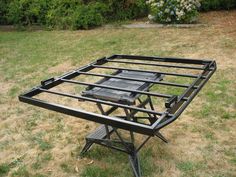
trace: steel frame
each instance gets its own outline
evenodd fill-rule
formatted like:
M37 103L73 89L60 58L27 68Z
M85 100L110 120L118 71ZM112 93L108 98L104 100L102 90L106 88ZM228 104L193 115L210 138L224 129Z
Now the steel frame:
M165 142L168 142L160 132L161 129L177 119L203 87L217 69L216 62L212 60L204 60L176 58L168 58L144 56L124 55L114 55L109 57L104 57L92 63L58 77L52 78L42 81L40 85L20 95L19 100L23 102L65 114L99 123L104 125L104 130L99 130L107 132L105 136L98 136L94 138L93 136L95 132L90 135L86 138L86 144L82 150L82 154L86 152L92 145L94 143L109 147L129 154L131 166L136 177L140 177L141 173L137 153L152 136L156 136ZM97 87L121 91L129 92L140 95L146 96L145 101L138 98L139 104L137 105L128 105L121 102L113 102L101 99L97 99L84 96L49 90L61 84L66 83L75 84L92 87ZM152 86L155 85L164 85L170 87L177 87L185 89L181 95L173 95L154 92L149 90L129 90L131 89L103 85L96 83L81 82L73 79L81 75L105 78L113 78L134 81L140 81L148 83ZM90 71L97 68L101 68L107 70L121 70L157 73L162 75L189 78L193 79L192 84L183 84L161 81L156 81L145 79L140 80L135 78L125 77L107 74L98 74ZM34 97L42 93L46 93L74 99L96 103L101 113L101 114L86 111L58 104L36 98ZM127 67L103 66L110 63L117 63L126 64L125 66L133 65L150 66L159 68L168 68L185 69L185 73L166 72L162 72L157 70L138 69L134 69ZM157 97L166 99L165 104L165 111L160 112L154 109L152 99ZM134 138L134 133L139 133L148 137L143 141L139 147L135 147ZM121 129L130 131L131 141L129 142L124 141L117 129ZM118 108L124 110L126 116L116 116L110 115ZM198 74L192 74L186 73L189 70L195 70L202 73ZM148 117L135 116L139 112L147 113ZM119 139L119 141L110 139L113 133L115 133ZM109 110L105 111L101 105L108 105L112 107ZM146 119L151 120L149 124L138 121L142 119ZM145 106L149 104L150 110ZM113 144L119 144L119 147ZM121 144L123 148L120 147Z
M101 58L94 62L58 77L49 79L41 82L41 85L35 87L31 90L19 96L19 100L27 103L73 116L112 126L123 129L128 130L147 135L155 136L155 132L177 119L184 110L206 83L216 70L216 65L215 61L207 60L197 60L178 58L167 58L143 56L123 55L112 55L114 56ZM97 84L71 80L74 78L81 75L92 75L95 77L102 77L117 78L117 76L88 73L94 68L115 69L120 69L144 72L156 72L161 74L179 77L188 77L196 79L192 84L181 84L158 81L151 81L145 80L145 82L149 82L153 84L157 84L177 87L186 88L185 92L180 95L178 95L176 100L171 101L175 95L171 95L153 92L133 90L108 86L104 86ZM125 105L121 103L109 102L110 101L96 99L54 91L50 91L49 89L66 82L82 85L99 87L127 91L144 95L148 95L154 97L160 97L169 99L171 103L167 103L166 111L161 112L150 110L151 109L140 108L130 105ZM93 113L82 110L69 107L48 102L34 98L34 97L42 92L52 94L98 103L125 108L142 112L153 114L161 117L152 124L148 125L115 117ZM135 62L135 60L142 61L151 61L157 67L178 68L203 71L198 75L194 74L162 72L127 68L103 66L106 63L126 62L121 60L123 59L131 60L128 63L132 64L149 65L148 63L140 62ZM140 81L139 79L127 78L121 78L124 79ZM155 62L170 63L171 64L155 64ZM196 65L196 67L188 66L188 64L192 65ZM181 66L176 64L182 64Z

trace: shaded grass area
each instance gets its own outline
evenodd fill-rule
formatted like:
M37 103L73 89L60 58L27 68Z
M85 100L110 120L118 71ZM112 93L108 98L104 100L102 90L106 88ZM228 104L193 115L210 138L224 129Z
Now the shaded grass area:
M236 27L228 25L223 28L214 25L205 28L177 29L179 28L155 29L97 29L86 31L46 31L24 32L0 32L0 112L0 176L33 176L37 177L50 176L96 176L107 177L114 176L118 177L133 176L126 154L116 152L95 145L83 159L78 159L78 155L83 145L85 136L94 129L95 125L82 120L44 110L18 102L17 96L24 91L38 84L42 80L84 65L100 57L115 54L129 54L187 57L194 58L213 58L217 61L218 69L216 73L196 98L180 119L162 131L171 142L166 145L154 138L142 149L140 156L143 176L152 177L159 176L163 177L170 176L195 176L218 177L223 176L232 177L236 175L235 123L236 117L236 78L235 65L236 38L232 33ZM165 88L159 91L175 94L179 94L181 90ZM185 83L189 80L180 79L178 83ZM159 100L155 100L156 105L161 102Z
M94 159L100 163L86 167L81 176L85 176L89 177L96 176L97 172L99 175L97 176L115 176L119 177L124 176L132 176L132 172L130 168L131 168L129 163L128 156L125 154L118 152L111 151L111 150L95 146L86 156L86 157ZM155 163L153 157L153 152L152 148L147 148L140 152L139 158L142 159L140 165L142 169L142 175L145 176L152 176L156 173L154 172L161 173L163 169L159 167L157 168L153 168L153 164Z

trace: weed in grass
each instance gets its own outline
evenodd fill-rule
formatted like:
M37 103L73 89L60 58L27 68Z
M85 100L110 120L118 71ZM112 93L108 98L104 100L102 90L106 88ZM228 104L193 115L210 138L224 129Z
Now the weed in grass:
M46 177L46 175L38 173L35 174L31 176L33 177Z
M10 163L9 165L12 169L13 168L19 165L23 162L23 159L26 155L25 154L23 155L22 156L17 158Z
M0 150L6 149L10 144L10 141L6 140L5 141L1 141L0 146Z
M234 157L229 161L234 165L236 165L236 156Z
M116 169L105 168L105 169L100 167L96 165L93 165L89 166L85 167L85 168L82 173L81 176L82 177L96 177L94 176L99 177L112 177L112 176L114 177L118 175L119 173L120 172L116 171Z
M142 172L142 175L145 176L149 177L153 175L152 174L156 171L159 175L160 174L164 171L163 170L161 166L159 166L156 168L155 169L154 164L155 164L152 157L153 153L151 148L146 148L145 150L144 148L142 152L141 150L140 156L140 160Z
M36 111L34 111L33 115L26 119L26 125L25 125L27 130L30 131L31 130L38 125L38 122L37 121L41 119L42 119L41 116L42 115L38 112Z
M41 139L38 139L37 142L40 148L40 149L44 151L52 148L53 146L48 142Z
M77 145L71 152L71 157L76 158L80 156L80 154L82 147L79 145Z
M18 115L22 115L22 114L24 111L24 109L20 107L16 107L15 109L15 113Z
M202 130L201 127L194 125L192 125L191 128L191 132L196 133L198 132L199 134Z
M38 160L38 156L36 162L32 164L32 168L36 170L43 168L42 167L42 165L39 159Z
M36 159L36 162L32 164L32 168L35 169L41 169L43 166L44 165L48 163L48 161L49 161L53 158L51 153L49 152L46 153L41 155L39 154Z
M104 148L100 146L94 146L93 149L92 149L85 155L89 158L94 159L105 162L114 163L124 163L128 162L127 157L124 153L118 152L110 149Z
M206 93L207 99L208 99L212 102L214 102L218 100L219 99L219 95L213 91L207 91ZM221 91L221 93L222 93L222 92Z
M7 175L10 170L10 166L8 164L4 163L2 164L0 164L0 176L2 176Z
M223 119L235 119L236 117L236 112L235 114L227 112L224 112L222 116Z
M204 169L204 165L203 163L199 163L190 161L185 161L177 163L177 168L185 174L182 176L199 176L195 173L200 169Z
M85 156L89 157L87 158L92 158L100 161L101 160L105 157L106 157L105 155L107 151L108 153L108 150L100 147L98 146L94 146L93 149L90 150L89 153L85 154Z
M61 168L64 172L69 173L70 173L74 171L74 170L71 165L68 165L70 164L65 162L61 164L60 165Z
M28 170L27 169L25 165L21 166L17 169L17 170L12 173L12 177L31 177L32 176Z
M236 149L227 149L229 150L225 150L225 155L229 157L229 162L234 165L236 165Z
M211 140L215 140L214 133L208 130L205 134L205 138Z
M18 95L20 88L17 86L13 86L9 91L8 93L10 97L16 97Z
M45 153L42 158L42 160L43 162L52 160L53 158L52 154L49 152L47 153Z
M33 116L33 118L30 118L26 120L26 129L28 130L32 130L33 127L37 126L37 118L36 120Z
M210 105L206 105L206 103L201 109L198 114L201 118L205 118L209 117L210 114L212 109L214 108Z
M56 131L58 132L62 132L64 129L65 125L62 118L58 118L57 120L56 127Z
M51 149L53 146L51 143L45 140L43 140L43 135L42 133L38 133L32 137L31 140L38 145L41 150L43 151Z
M111 39L107 41L104 42L104 45L110 46L115 45L121 42L122 41L118 38L114 39Z
M215 177L235 177L235 175L232 175L228 173L225 173L219 174L219 171L218 174L212 176Z
M0 164L0 176L2 176L7 175L11 168L14 168L22 162L22 159L26 156L24 155L20 156L22 157L17 158L8 164L6 163Z
M191 162L179 162L181 163L177 164L177 168L181 170L182 171L186 172L191 171L194 169L194 164Z
M231 82L230 80L224 79L225 80L221 80L217 83L216 88L216 89L221 91L224 92L225 92Z

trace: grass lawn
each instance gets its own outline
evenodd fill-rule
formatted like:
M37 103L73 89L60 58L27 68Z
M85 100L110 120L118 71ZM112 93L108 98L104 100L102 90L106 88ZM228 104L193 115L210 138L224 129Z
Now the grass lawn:
M114 54L130 54L215 59L218 65L218 70L197 97L177 121L161 131L171 143L165 144L156 138L152 138L141 151L141 164L144 176L153 177L197 176L202 177L236 177L236 11L229 12L213 12L201 15L201 21L210 25L208 27L188 28L133 29L107 29L101 28L85 31L34 31L30 32L0 31L0 141L0 176L27 177L41 177L52 176L63 177L70 176L93 177L130 177L132 173L126 155L95 145L84 159L78 159L78 155L84 143L84 137L94 129L95 124L85 121L42 109L19 102L17 96L24 91L38 84L42 80L81 66L103 56L108 56Z

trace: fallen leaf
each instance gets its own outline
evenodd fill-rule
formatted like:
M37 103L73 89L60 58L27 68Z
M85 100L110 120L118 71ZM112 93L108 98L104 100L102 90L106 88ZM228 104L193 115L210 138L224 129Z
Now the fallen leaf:
M79 170L77 166L76 165L75 170L78 174Z
M89 165L93 163L95 161L92 160L88 163L86 164Z

